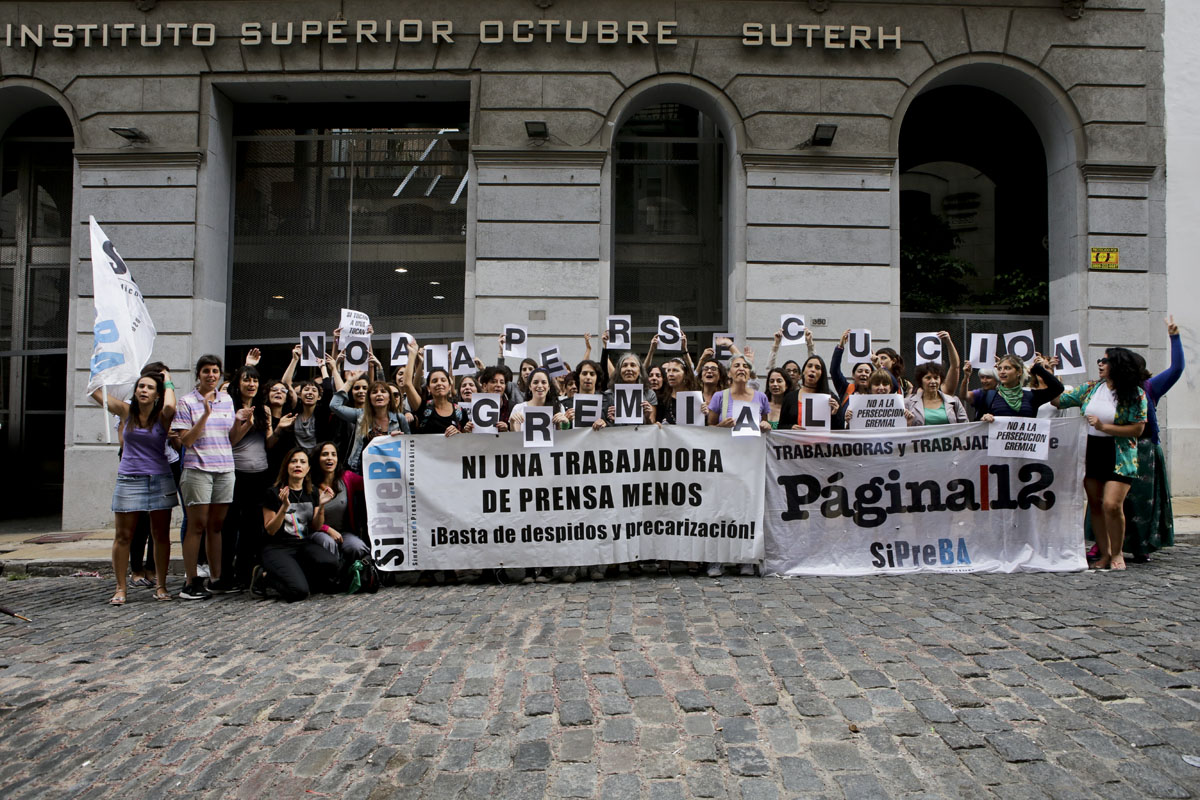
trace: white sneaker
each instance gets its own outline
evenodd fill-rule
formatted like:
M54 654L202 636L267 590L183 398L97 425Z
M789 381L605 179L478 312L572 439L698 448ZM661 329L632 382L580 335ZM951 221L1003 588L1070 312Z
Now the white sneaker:
M209 564L199 564L197 567L197 576L201 578L207 578L211 577L210 573Z
M742 576L755 576L755 564L750 563L740 565L739 570L739 574Z
M723 576L724 572L724 565L720 563L711 563L707 566L706 573L709 578L717 578Z

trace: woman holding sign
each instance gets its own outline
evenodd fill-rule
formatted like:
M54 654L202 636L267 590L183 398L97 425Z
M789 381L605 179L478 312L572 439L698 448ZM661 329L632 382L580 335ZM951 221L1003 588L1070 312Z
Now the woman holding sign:
M830 392L828 373L824 360L819 356L813 355L806 360L801 370L797 388L784 397L779 419L779 430L799 429L799 411L803 394L823 394L828 396L831 410L831 427L837 431L843 428L842 418L836 413L841 404Z
M770 408L767 418L773 430L778 429L779 425L783 402L788 393L792 391L792 383L786 372L779 368L771 368L768 373L767 380L768 395Z
M144 375L137 380L131 402L127 403L108 395L107 410L121 419L122 449L112 504L116 530L112 551L112 562L118 587L109 602L113 605L125 605L127 592L126 575L132 538L142 512L148 512L151 525L157 587L155 593L155 600L171 600L165 585L170 555L169 529L171 510L177 503L176 486L165 453L166 440L175 411L176 400L170 374L165 370L160 374ZM97 389L92 395L98 404L104 402L104 389Z
M920 391L908 398L905 404L910 426L966 423L968 421L965 407L959 398L945 392L943 386L946 376L940 364L930 362L918 365L915 375Z
M1098 361L1099 380L1091 381L1055 398L1053 402L1059 408L1080 407L1089 425L1085 463L1084 485L1100 557L1092 566L1102 569L1124 570L1123 542L1125 533L1124 500L1138 472L1137 440L1146 426L1148 404L1139 367L1132 352L1120 347L1105 349L1105 356Z
M554 381L550 377L548 370L542 367L538 367L532 371L527 380L530 390L529 399L513 407L509 416L509 429L518 432L522 430L525 409L530 406L544 406L553 409L553 421L556 425L568 422L568 418L562 407Z
M1010 354L1001 357L996 364L997 385L995 390L972 390L968 395L971 404L975 409L977 420L992 423L996 417L1011 416L1030 418L1036 417L1038 409L1044 404L1052 401L1064 392L1064 385L1043 366L1041 355L1036 356L1030 372L1042 379L1045 388L1034 390L1021 388L1025 370L1024 361Z
M631 384L640 384L643 388L642 408L643 418L643 424L652 424L656 421L655 408L658 401L656 393L649 387L639 358L632 353L626 353L618 362L614 383ZM608 424L615 424L615 404L616 400L615 387L605 392L604 399Z
M852 371L853 382L848 381L842 372L841 365L847 343L852 330L848 329L842 334L839 344L834 348L830 363L830 375L840 403L839 407L835 412L835 416L842 417L848 408L850 395L856 393L866 393L868 380L875 368L871 361L861 361L854 364Z
M662 366L665 377L665 383L656 408L656 418L666 424L676 424L678 417L677 397L679 392L694 391L699 391L699 385L691 369L683 359L678 357L667 360Z

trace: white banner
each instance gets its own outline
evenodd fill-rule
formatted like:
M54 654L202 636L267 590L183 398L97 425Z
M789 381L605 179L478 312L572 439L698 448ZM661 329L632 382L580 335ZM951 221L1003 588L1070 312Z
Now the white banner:
M1085 501L1082 485L1086 428L1082 419L1052 419L1049 460L988 457L987 423L822 434L776 431L767 436L766 556L763 567L764 575L864 575L923 571L952 572L1078 571L1086 569L1081 523Z
M93 353L90 364L90 377L86 392L90 394L103 385L109 387L109 392L119 398L127 397L140 375L141 369L150 359L157 330L146 308L144 300L125 263L94 218L89 216L95 312Z
M745 564L763 558L764 444L757 438L734 439L726 429L673 426L556 431L554 447L530 451L522 447L521 434L492 436L396 436L375 438L362 454L371 550L381 570L474 569L504 567L601 565L654 559Z

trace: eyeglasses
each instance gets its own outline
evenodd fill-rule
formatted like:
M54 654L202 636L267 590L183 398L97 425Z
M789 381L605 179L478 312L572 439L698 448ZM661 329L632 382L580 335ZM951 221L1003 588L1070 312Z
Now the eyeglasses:
M1109 360L1106 356L1102 358L1098 359L1097 363L1099 366L1103 366L1109 364Z

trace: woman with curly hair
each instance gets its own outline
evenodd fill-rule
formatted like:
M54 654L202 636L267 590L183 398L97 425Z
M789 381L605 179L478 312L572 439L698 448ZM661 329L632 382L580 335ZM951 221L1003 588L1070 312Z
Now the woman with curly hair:
M1106 348L1104 357L1098 360L1099 378L1060 395L1053 402L1059 408L1080 407L1089 425L1085 461L1084 486L1100 556L1094 568L1125 570L1123 547L1125 528L1123 503L1138 472L1137 440L1144 430L1147 418L1147 397L1142 385L1142 376L1133 352L1125 348Z

